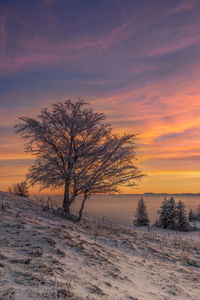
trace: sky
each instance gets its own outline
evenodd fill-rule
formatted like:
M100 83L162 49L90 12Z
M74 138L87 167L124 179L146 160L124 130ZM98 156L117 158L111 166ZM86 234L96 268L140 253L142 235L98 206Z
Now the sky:
M63 99L81 97L91 104L95 110L106 113L108 121L112 123L114 131L119 132L134 133L138 135L136 164L146 175L138 184L137 189L126 189L121 192L128 193L160 192L173 193L200 193L200 17L200 0L194 0L84 0L8 0L0 0L0 190L6 191L9 185L23 180L34 159L30 154L24 152L23 141L14 132L13 127L21 116L37 116L41 109ZM34 187L33 192L38 190Z

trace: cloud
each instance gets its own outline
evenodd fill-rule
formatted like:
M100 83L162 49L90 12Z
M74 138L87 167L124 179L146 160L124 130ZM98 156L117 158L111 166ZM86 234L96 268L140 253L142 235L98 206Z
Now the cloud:
M197 140L200 134L199 128L194 127L187 130L185 130L181 132L175 132L169 133L159 136L156 140L156 142L168 142L172 141L176 142L180 141L179 142L183 141L186 142L191 143L191 140ZM199 124L200 126L200 123Z
M137 150L138 161L141 168L145 170L147 174L153 170L171 170L175 171L177 169L190 171L198 169L198 164L200 149L200 121L199 117L200 105L199 89L200 83L198 77L199 72L198 68L194 68L189 77L185 77L185 73L182 77L159 81L155 84L150 84L143 88L129 87L127 89L117 90L112 96L101 99L97 99L95 103L100 110L104 108L116 130L122 132L139 133L139 147Z
M22 158L24 159L0 159L0 167L7 167L11 166L13 167L26 166L26 167L33 163L33 159L26 159Z
M165 55L174 52L182 50L186 48L188 48L197 43L199 44L199 33L195 34L196 35L191 35L191 32L190 35L179 39L175 42L176 41L169 42L171 43L166 43L165 45L156 47L155 49L150 52L150 55L154 56L161 55Z
M189 11L193 9L195 5L195 1L191 0L193 1L182 1L182 3L181 3L175 7L169 10L166 14L166 16L170 16L176 14L178 14L182 12L186 11L190 10Z
M34 23L42 23L43 25L39 27L38 25L30 26L31 22L24 16L23 11L16 10L15 14L8 6L6 9L6 14L4 15L0 12L0 33L1 39L0 72L5 75L6 74L33 70L41 66L64 66L69 67L73 64L89 59L92 53L94 54L102 52L127 38L127 24L125 23L113 26L107 30L97 31L96 34L88 34L87 27L85 24L86 28L83 27L83 32L74 32L73 36L70 31L66 33L64 29L62 31L56 16L52 13L45 12L43 19L39 12ZM16 36L10 28L14 25L19 21L19 29L21 26L21 32ZM66 24L74 31L73 24L66 20ZM49 28L52 28L52 34L49 33ZM14 40L12 46L10 40ZM9 28L8 22L12 23ZM79 23L83 22L80 18ZM27 32L29 27L30 32Z

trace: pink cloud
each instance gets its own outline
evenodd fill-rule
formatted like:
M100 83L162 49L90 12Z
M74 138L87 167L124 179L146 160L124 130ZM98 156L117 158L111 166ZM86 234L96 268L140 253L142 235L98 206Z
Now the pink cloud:
M78 50L91 49L93 50L104 49L108 48L116 43L122 42L122 40L126 39L128 34L125 30L127 29L128 24L122 24L122 25L112 30L106 34L102 36L92 39L88 37L84 39L81 41L78 40L74 42L69 45L73 50Z
M52 40L52 36L45 35L44 37L41 30L33 31L32 35L27 35L25 31L18 35L18 39L14 41L15 51L10 54L10 49L6 49L7 41L8 37L10 34L8 25L12 19L14 23L20 22L26 28L29 24L30 20L26 17L22 17L21 12L17 11L14 13L12 9L8 6L6 6L3 12L0 12L0 72L9 73L32 69L33 69L41 65L54 64L64 65L80 61L84 61L87 57L91 55L91 51L103 51L121 40L125 37L126 24L121 25L103 34L99 34L92 37L85 33L80 34L70 38L69 40L65 40L63 37L54 16L51 11L47 11L45 17L51 31L53 36L56 32L58 37ZM44 1L48 5L52 4L56 1L48 0Z
M67 65L71 63L71 62L76 63L84 60L91 55L91 51L95 53L94 51L103 51L126 38L127 36L126 32L127 24L124 24L120 26L111 30L103 35L98 36L94 38L86 35L80 38L77 37L68 41L55 41L53 42L47 38L43 38L39 35L28 37L23 36L17 41L17 45L16 50L14 55L10 55L5 52L1 54L0 59L0 71L3 72L10 73L28 69L33 69L41 65L52 64ZM6 34L5 24L6 23L2 22L0 29L4 34L4 41Z
M150 54L151 56L162 55L177 51L181 50L182 49L186 48L194 44L199 42L199 34L195 34L197 35L189 35L185 37L180 38L176 43L173 41L170 43L166 43L165 45L156 47L155 49L150 52Z
M179 5L172 9L167 12L166 16L168 16L179 13L183 11L185 11L193 9L194 5L195 7L195 2L192 0L188 1L186 1L179 4Z

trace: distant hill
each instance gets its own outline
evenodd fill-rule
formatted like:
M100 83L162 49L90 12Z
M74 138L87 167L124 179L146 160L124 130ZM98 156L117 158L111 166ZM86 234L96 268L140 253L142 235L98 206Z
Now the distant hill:
M166 196L172 196L170 195L177 196L200 196L200 193L176 193L172 194L168 193L153 193L149 192L147 193L142 194L144 195L151 196L151 195Z

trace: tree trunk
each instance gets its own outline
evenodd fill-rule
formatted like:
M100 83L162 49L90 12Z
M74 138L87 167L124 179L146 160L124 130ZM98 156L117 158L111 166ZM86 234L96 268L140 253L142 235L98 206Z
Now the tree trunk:
M79 222L80 221L82 217L82 213L84 208L85 202L87 198L87 194L85 192L84 197L82 201L81 207L79 211L79 217L77 218L77 222Z
M65 187L64 196L63 203L62 207L65 213L70 214L70 209L71 203L69 193L69 184L67 183L66 182Z

